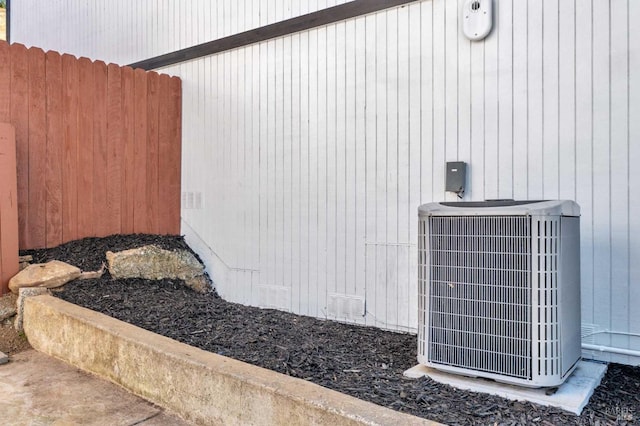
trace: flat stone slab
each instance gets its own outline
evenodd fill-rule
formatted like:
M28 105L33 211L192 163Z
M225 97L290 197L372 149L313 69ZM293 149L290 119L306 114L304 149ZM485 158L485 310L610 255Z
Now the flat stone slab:
M12 355L11 362L0 367L0 422L4 425L100 425L186 426L191 424L183 420L109 382L100 379L34 350L29 350Z
M581 360L575 370L559 388L555 393L547 396L545 388L529 388L505 384L485 379L468 377L445 372L419 364L406 371L404 375L410 378L416 378L427 376L436 381L460 389L496 395L512 400L523 401L528 401L542 405L556 407L580 416L583 409L587 404L595 388L599 385L607 370L607 364Z
M49 288L53 288L61 286L79 277L81 273L80 269L74 266L58 260L53 260L46 263L29 265L9 280L9 289L14 293L18 293L20 288L42 287Z

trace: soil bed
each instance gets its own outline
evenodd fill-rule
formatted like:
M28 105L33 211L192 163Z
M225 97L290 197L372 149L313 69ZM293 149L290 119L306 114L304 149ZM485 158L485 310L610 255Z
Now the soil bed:
M452 425L491 424L543 424L547 425L588 424L640 424L640 368L613 364L580 418L556 409L455 389L426 378L415 380L405 379L401 373L416 364L416 336L316 319L268 309L262 309L226 302L214 293L198 294L182 285L178 280L149 281L140 279L114 280L106 273L103 278L69 283L60 291L53 293L58 297L196 347L306 380L396 410ZM100 269L106 250L118 251L153 243L166 249L187 248L182 238L144 235L132 235L78 240L52 249L24 252L34 256L34 263L55 259L71 263L86 271Z
M24 334L17 331L14 327L12 321L5 324L0 323L0 352L10 356L29 349L31 348Z

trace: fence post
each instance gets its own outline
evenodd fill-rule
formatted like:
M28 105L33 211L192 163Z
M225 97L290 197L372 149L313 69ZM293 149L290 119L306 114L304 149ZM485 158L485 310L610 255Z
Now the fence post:
M11 124L0 123L0 296L8 292L8 280L17 273L19 268L18 257L18 216L17 193L17 179L15 129Z

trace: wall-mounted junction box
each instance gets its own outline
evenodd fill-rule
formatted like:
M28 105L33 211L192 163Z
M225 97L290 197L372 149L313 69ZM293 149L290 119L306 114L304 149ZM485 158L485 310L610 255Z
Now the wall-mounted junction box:
M445 190L449 192L455 192L460 198L465 191L466 183L466 169L467 167L465 162L446 162L446 177Z

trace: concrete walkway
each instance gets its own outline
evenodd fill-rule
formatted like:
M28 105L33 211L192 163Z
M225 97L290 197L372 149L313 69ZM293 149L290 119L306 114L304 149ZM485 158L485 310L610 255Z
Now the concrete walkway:
M3 426L78 425L109 425L178 426L190 424L154 405L129 393L122 388L81 371L62 362L34 350L29 350L11 356L9 363L0 366L0 422Z

